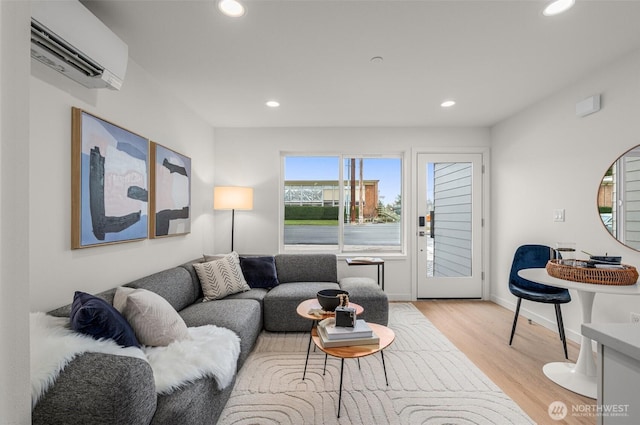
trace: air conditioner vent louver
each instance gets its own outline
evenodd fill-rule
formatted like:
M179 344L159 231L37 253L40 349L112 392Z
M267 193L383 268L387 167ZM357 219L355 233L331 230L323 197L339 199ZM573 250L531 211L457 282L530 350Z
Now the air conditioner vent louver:
M121 88L128 63L128 46L77 0L38 1L34 0L32 4L31 33L31 54L32 58L89 88L108 88L117 90Z
M103 74L104 69L85 56L77 52L63 40L52 33L34 19L31 19L31 42L36 44L49 53L88 77L98 77ZM58 62L49 60L47 56L38 53L38 51L32 48L30 53L33 57L50 66L58 67L61 72L65 67Z

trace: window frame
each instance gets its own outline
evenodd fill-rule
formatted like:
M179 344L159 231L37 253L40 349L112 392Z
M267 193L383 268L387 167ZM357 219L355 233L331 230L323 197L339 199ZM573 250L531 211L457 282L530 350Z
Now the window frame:
M406 256L406 234L408 215L406 197L406 180L405 176L407 169L406 153L402 152L369 153L339 152L302 152L280 151L279 192L279 221L278 225L279 243L279 252L284 253L311 252L334 253L338 255L364 255L387 256ZM287 157L335 157L338 161L338 173L339 217L344 217L345 203L345 177L344 166L345 160L353 158L358 159L400 159L400 188L401 206L400 229L400 242L397 249L376 249L376 245L370 245L358 250L345 250L344 236L345 220L338 220L338 243L334 245L288 245L284 244L285 188L285 166Z

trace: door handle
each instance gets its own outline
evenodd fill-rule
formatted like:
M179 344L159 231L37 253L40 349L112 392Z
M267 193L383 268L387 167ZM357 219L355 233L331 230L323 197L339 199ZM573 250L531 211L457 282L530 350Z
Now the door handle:
M429 218L430 216L430 237L433 238L434 238L435 223L435 211L431 210L430 213Z

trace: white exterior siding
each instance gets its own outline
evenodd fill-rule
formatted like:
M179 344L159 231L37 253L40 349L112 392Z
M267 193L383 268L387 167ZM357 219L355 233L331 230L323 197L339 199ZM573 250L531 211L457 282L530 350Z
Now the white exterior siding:
M640 249L640 158L632 156L630 157L625 157L624 172L625 181L624 182L624 197L623 201L624 207L624 241L627 245L636 249Z
M434 209L435 215L434 242L434 276L441 277L458 277L471 275L472 249L472 163L435 163L434 168Z

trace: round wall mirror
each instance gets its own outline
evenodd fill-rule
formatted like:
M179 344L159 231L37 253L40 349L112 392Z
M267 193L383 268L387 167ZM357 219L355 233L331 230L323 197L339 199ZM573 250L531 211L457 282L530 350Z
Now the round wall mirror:
M606 172L599 186L597 204L601 220L608 232L620 242L630 248L640 251L640 144L626 152L615 161Z

